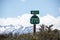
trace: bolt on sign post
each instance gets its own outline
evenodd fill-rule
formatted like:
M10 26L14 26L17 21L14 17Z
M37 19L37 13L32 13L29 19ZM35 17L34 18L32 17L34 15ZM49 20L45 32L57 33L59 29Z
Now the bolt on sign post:
M30 12L32 13L30 14L34 14L33 15L30 20L30 23L33 24L33 28L34 26L33 31L34 36L36 33L36 24L39 24L40 20L39 22L39 17L35 14L39 14L39 11L38 10L34 10Z

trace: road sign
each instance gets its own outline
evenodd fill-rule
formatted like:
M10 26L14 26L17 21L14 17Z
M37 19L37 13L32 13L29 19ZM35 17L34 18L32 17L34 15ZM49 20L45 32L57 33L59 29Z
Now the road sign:
M33 15L30 20L30 23L35 25L32 26L34 27L33 30L34 36L36 33L36 24L39 24L40 20L39 22L39 17L35 15L40 13L39 12L39 11L34 10L30 12L32 13L30 14L34 14Z
M30 22L32 24L39 24L40 21L39 20L38 16L35 15L31 17Z
M34 10L30 12L32 13L30 14L39 14L39 11L37 10L38 11Z

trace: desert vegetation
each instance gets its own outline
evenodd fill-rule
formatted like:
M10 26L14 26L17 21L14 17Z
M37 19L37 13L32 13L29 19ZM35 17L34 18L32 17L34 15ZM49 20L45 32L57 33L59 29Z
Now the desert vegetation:
M39 31L35 33L37 34L34 36L33 33L21 34L16 33L14 36L11 32L8 34L3 34L5 35L1 34L0 35L0 40L60 40L60 30L56 29L52 30L52 27L55 25L52 24L48 26L43 24L41 25L40 26Z

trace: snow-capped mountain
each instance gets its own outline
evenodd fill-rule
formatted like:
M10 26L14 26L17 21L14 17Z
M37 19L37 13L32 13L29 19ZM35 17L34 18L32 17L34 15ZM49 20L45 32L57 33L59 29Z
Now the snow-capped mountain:
M25 27L21 25L15 25L17 26L11 25L1 26L0 24L0 32L1 30L0 34L6 34L10 33L10 32L14 34L17 33L21 34L25 33L29 33L33 32L33 27L31 26ZM38 31L38 28L37 29Z

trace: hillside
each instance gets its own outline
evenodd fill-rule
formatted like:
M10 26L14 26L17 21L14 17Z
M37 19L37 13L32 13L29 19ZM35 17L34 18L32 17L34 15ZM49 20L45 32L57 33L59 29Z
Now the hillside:
M7 34L2 35L4 34L0 34L0 40L60 40L60 30L56 29L52 30L53 25L51 25L47 26L42 24L40 27L42 28L38 28L41 30L37 32L36 31L36 35L34 37L33 32L29 33L24 33L26 34L22 33L24 34L15 33L14 37L12 33L13 32L11 32Z

